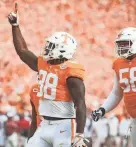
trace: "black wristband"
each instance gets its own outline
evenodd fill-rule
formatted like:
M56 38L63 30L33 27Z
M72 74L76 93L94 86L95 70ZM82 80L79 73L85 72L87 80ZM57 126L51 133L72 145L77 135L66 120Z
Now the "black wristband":
M102 111L102 116L106 115L105 114L105 109L102 107L101 107L98 109Z

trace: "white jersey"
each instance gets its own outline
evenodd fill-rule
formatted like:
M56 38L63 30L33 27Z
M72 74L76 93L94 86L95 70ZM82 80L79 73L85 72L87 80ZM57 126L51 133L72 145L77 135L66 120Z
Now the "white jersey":
M39 105L39 115L44 116L54 117L65 118L75 118L75 111L73 102L68 102L54 101L43 99L44 100L40 100Z

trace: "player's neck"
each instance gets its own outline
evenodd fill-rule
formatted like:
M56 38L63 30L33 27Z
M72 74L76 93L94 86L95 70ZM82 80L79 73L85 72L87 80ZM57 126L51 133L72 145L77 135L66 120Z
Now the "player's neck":
M68 60L66 59L53 59L55 60L50 60L46 62L53 65L61 64L65 62L66 61Z

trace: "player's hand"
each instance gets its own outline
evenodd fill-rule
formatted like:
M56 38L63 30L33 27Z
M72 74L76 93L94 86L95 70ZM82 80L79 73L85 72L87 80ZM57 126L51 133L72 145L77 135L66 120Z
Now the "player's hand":
M105 109L101 107L97 110L91 112L93 113L91 114L92 118L94 121L98 121L101 117L103 117L105 113Z
M18 5L19 4L15 3L15 7L13 12L11 12L8 16L9 23L13 26L18 26L19 24L18 10Z
M71 147L87 147L87 143L91 142L87 139L83 137L85 136L82 134L77 134L72 141Z

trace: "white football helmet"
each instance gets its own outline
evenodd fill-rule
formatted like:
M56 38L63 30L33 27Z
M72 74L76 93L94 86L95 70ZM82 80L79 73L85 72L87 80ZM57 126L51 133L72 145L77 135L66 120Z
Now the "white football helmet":
M44 48L44 51L42 53L43 58L48 61L48 60L59 59L65 58L69 60L70 59L72 59L75 52L77 48L77 43L73 36L72 36L69 34L65 32L57 32L53 34L53 35L46 39L46 44Z
M119 57L128 58L128 57L134 55L132 54L136 54L136 28L131 27L127 27L129 28L126 28L122 30L121 31L118 35L115 41L116 45L116 52ZM123 44L124 41L124 46ZM122 41L122 45L121 43Z

